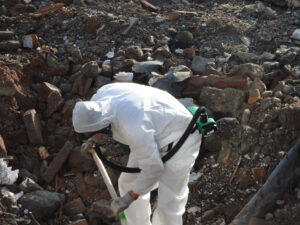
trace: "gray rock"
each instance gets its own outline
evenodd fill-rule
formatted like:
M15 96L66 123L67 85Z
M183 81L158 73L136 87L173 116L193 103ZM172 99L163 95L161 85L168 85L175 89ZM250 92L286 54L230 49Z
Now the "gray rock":
M131 46L125 49L125 57L127 58L134 59L138 60L138 61L142 59L143 55L143 49L142 51L141 47L137 46Z
M96 77L98 76L100 71L99 68L98 63L95 61L91 61L87 63L86 63L82 66L81 71L82 75L88 77Z
M212 113L224 116L235 116L238 114L238 110L243 102L245 102L246 96L244 92L244 91L232 88L220 89L212 87L206 87L202 88L201 93L199 99L199 103L207 108L212 111Z
M168 45L163 45L165 46L162 46L158 48L154 51L153 56L156 59L160 59L169 58L173 55L171 53Z
M280 109L279 114L279 122L280 122L282 126L287 127L290 129L294 129L298 130L300 129L300 125L299 120L300 122L300 102L297 102L290 105L288 105Z
M211 64L209 63L214 63L215 59L205 58L201 56L194 55L192 62L191 68L194 73L197 74L203 74L206 70L207 65Z
M264 52L260 57L263 62L266 61L273 61L276 57L276 55L268 52Z
M265 98L272 97L273 95L273 91L269 90L267 91L266 91L262 93L262 97Z
M61 204L64 200L64 195L58 193L41 190L33 192L29 193L28 193L21 197L19 201L26 209L30 210L38 221L46 221L50 218L52 217L55 212L60 206Z
M133 65L132 70L133 72L137 73L141 73L150 74L152 72L158 72L159 68L163 65L163 62L159 61L146 61L142 62L137 62Z
M251 78L252 79L259 78L257 79L262 79L263 75L264 75L264 71L263 67L256 64L250 63L247 63L239 65L233 67L230 71L230 73L237 75L245 75Z
M258 63L260 59L260 56L257 56L257 55L253 53L243 52L236 52L238 53L234 53L231 57L229 61L229 64L231 61L235 61L237 64L250 63Z
M242 126L241 135L241 153L245 153L249 151L251 147L258 143L259 135L259 131L249 126L245 125Z
M258 89L260 93L260 94L267 90L266 86L263 81L257 78L250 84L250 89Z
M285 54L280 56L279 61L280 63L284 65L289 64L290 64L296 59L297 55L297 53L293 51L290 51Z
M278 62L271 62L267 61L265 62L264 62L262 66L263 66L264 72L267 73L272 72L270 71L275 70L280 68L280 63Z
M274 19L278 18L277 12L271 8L269 7L265 7L263 11L263 14L265 18L270 19Z
M27 193L39 190L43 190L44 189L40 186L33 180L29 178L25 178L21 184L18 186L25 192L23 193Z
M10 31L0 31L0 41L13 39L14 35L14 32Z
M187 47L193 44L194 40L193 34L191 32L187 31L181 31L177 33L176 38L180 43L183 47Z
M192 72L188 67L183 65L178 65L180 66L172 67L170 68L167 74L164 75L167 76L174 76L174 82L179 82L183 81L188 78L192 76Z
M2 5L0 8L0 15L3 15L8 16L9 14L9 13L5 5Z
M279 98L273 97L268 97L261 100L261 106L260 106L262 110L265 110L275 108L275 107L278 108L281 106L281 100Z
M291 73L292 77L294 78L292 79L300 79L300 66L299 66L292 68Z
M27 170L23 168L21 170L20 168L19 174L19 178L23 180L27 178L29 178L34 181L37 182L38 180L38 178L36 177L37 176L31 173Z
M241 125L247 125L250 119L251 113L250 109L244 109L241 120Z
M0 49L3 50L10 51L18 49L20 46L21 48L21 45L19 41L13 40L10 40L6 41L1 41L0 44Z
M259 32L258 31L257 36L258 38L261 42L265 44L269 44L272 40L273 38L272 33L270 33L266 31L263 30Z
M107 224L113 224L115 221L116 223L116 217L113 213L110 207L110 201L106 200L100 200L93 203L87 212L87 216L90 225Z

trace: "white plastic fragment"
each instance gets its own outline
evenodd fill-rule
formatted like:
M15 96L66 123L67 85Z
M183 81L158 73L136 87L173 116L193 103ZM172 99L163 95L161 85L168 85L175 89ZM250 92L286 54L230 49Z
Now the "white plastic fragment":
M114 52L108 52L106 55L106 57L110 59L114 57Z
M175 52L177 54L183 54L184 49L183 51L183 49L176 49Z
M300 40L300 29L296 29L293 33L291 37L292 38L298 40Z
M114 76L115 79L122 82L131 82L133 79L133 73L129 72L120 72L115 75Z
M19 171L18 169L16 170L12 170L12 168L7 166L7 162L5 161L1 158L0 161L0 185L9 185L13 184L17 180Z
M190 175L189 182L193 182L199 179L203 174L199 172L197 173L191 173Z

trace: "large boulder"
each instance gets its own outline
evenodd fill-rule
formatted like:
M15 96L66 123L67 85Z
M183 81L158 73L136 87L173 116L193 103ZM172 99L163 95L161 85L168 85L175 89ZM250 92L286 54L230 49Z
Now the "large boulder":
M206 87L202 88L199 100L200 105L202 105L208 108L214 114L221 117L228 116L234 116L238 115L238 111L242 103L245 102L246 96L245 92L237 89L231 88L220 89L212 87Z
M38 190L40 191L37 191L25 194L20 200L20 202L24 207L32 212L35 218L39 221L46 221L50 218L52 217L55 212L60 206L61 204L64 200L64 195L59 193L46 191L42 190Z

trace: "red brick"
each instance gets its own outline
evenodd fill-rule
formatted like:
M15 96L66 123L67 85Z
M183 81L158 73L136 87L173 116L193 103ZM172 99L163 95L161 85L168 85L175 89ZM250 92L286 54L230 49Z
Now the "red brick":
M82 198L77 198L65 204L63 208L64 208L64 213L69 216L76 215L84 212L86 208L84 204L81 199Z
M182 15L183 14L177 11L176 11L174 12L169 13L168 18L168 20L173 21L178 20Z
M67 159L72 151L73 150L73 146L68 140L63 147L58 153L57 155L50 164L46 171L42 176L44 180L48 183L49 183L53 180L55 176L64 164Z
M263 168L251 168L251 170L252 174L256 181L257 180L264 180L266 177L266 170Z
M23 121L24 121L27 132L27 134L31 143L34 145L42 145L44 141L43 141L41 124L40 123L39 117L35 109L31 109L27 111L26 111L23 116Z
M192 93L196 95L200 95L201 89L205 86L214 87L223 89L226 88L232 88L243 89L247 84L249 80L250 79L246 76L242 75L233 75L229 74L225 75L218 75L198 76L200 75L193 76L187 79L181 83L181 87L182 85L184 89L182 94L188 93Z

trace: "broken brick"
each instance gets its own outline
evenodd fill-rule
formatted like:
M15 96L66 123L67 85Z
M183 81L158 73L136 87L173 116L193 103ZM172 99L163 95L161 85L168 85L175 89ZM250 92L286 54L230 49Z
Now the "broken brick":
M85 219L81 219L83 220L79 220L71 223L68 225L88 225L88 223Z
M42 130L39 117L35 109L30 109L25 112L23 116L23 121L24 121L28 137L30 141L33 145L42 145L44 141L43 140L42 134Z
M193 76L185 80L181 83L181 85L184 89L183 91L183 95L192 94L199 96L200 92L201 94L201 89L205 86L214 87L223 89L228 88L232 88L243 89L247 84L249 80L248 76L242 75L234 75L228 74L226 75L218 75L198 76L200 75Z
M54 85L47 82L43 82L39 88L38 91L38 96L39 100L44 101L46 101L49 94L53 91L61 92L60 91L60 89Z
M75 94L77 93L81 95L82 96L86 96L90 89L91 85L93 81L93 78L88 77L88 78L82 75L81 75L74 81L72 89L72 93Z
M255 180L264 180L266 177L266 172L264 168L251 168L251 171L253 176Z
M86 208L84 204L81 199L82 198L77 198L65 204L63 208L64 209L64 213L69 216L76 215L84 212Z
M63 105L64 101L64 100L60 92L58 91L53 91L48 95L47 100L47 115L50 116L57 110L59 109L59 107Z
M68 140L63 147L58 153L57 155L52 161L46 171L42 176L44 180L48 183L49 183L53 180L55 176L64 164L65 162L68 158L73 149L73 146Z
M176 11L169 13L168 18L168 20L173 21L178 20L181 16L182 14L180 12Z
M92 174L87 173L86 175L85 173L84 180L87 185L94 186L96 187L98 185L99 181L99 177L95 176Z
M1 135L0 136L0 158L6 157L7 156L7 152L5 144L3 139Z

